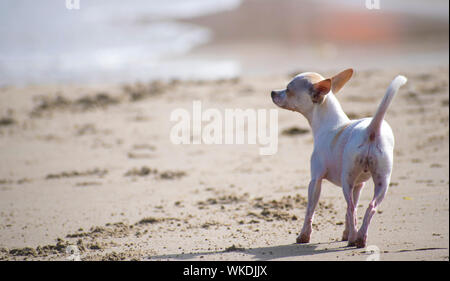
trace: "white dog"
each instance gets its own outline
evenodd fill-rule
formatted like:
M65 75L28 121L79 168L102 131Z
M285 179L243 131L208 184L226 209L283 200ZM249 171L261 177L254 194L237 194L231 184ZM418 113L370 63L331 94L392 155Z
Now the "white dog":
M321 181L326 179L343 188L344 196L347 204L346 224L342 240L347 241L349 246L365 247L366 243L369 223L388 190L393 164L394 135L390 127L383 119L389 105L396 92L408 80L403 76L399 75L391 83L373 118L365 118L357 120L350 120L342 109L335 95L353 75L353 69L347 69L329 79L325 79L317 73L308 72L297 75L288 85L286 89L271 92L271 96L274 103L282 108L298 112L305 116L312 129L314 140L314 149L311 159L311 179L308 190L308 203L304 225L297 239L297 243L309 243L311 234L314 210L318 202L321 190ZM360 192L364 184L371 176L374 182L374 196L365 214L361 228L357 231L356 210Z

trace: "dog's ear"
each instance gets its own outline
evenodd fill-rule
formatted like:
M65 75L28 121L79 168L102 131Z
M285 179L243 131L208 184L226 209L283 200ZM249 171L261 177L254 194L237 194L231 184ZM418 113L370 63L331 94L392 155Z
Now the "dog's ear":
M331 88L333 93L337 93L348 81L352 76L353 74L353 69L349 68L351 69L347 69L339 73L331 78L331 83L332 87Z
M332 83L331 79L326 79L319 82L313 84L311 94L311 99L313 103L322 103L323 99L324 96L329 93L332 85Z

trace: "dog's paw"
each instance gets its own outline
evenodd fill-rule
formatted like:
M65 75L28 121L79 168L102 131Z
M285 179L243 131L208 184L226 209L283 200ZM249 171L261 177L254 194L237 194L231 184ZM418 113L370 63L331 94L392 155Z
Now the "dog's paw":
M342 237L342 241L348 241L348 235L349 237L348 232L349 231L344 231Z
M365 248L366 246L366 239L362 238L358 238L355 242L356 247L359 248Z
M357 235L356 231L352 233L350 230L348 237L347 236L348 240L348 247L351 247L356 245Z
M305 234L301 234L297 237L296 242L297 243L309 243L310 241L310 235Z

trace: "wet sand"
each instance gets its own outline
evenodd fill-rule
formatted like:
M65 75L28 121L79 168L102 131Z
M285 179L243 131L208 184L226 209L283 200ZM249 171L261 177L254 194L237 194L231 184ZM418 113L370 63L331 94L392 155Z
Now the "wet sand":
M423 3L410 1L391 3L383 3L383 7L379 11L366 9L361 1L355 5L347 5L331 1L261 0L245 0L239 8L184 20L188 23L206 27L213 32L213 40L194 49L187 57L191 59L228 60L236 63L241 73L255 75L275 75L292 71L324 71L352 67L361 70L407 67L417 67L445 65L448 60L448 15L443 12L449 9L445 1L436 1L420 7ZM400 5L400 9L390 9L386 6Z

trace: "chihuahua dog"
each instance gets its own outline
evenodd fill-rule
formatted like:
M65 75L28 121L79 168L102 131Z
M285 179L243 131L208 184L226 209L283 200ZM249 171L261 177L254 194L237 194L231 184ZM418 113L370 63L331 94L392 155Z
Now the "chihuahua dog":
M316 73L308 72L297 75L283 90L272 91L271 96L274 103L282 108L301 113L308 121L312 130L314 141L314 149L311 158L311 179L308 190L308 202L304 224L297 239L297 243L309 243L312 230L312 224L315 208L318 202L321 190L321 181L326 179L337 185L342 187L347 206L345 229L343 233L343 241L348 241L348 245L364 248L366 244L369 224L379 205L385 196L389 186L393 163L394 135L388 123L383 120L389 105L398 89L408 81L404 76L399 75L392 81L373 118L365 118L357 120L350 120L342 109L335 95L353 75L353 69L347 69L332 77L327 79ZM374 183L374 195L365 214L361 228L357 231L356 210L361 189L371 176Z

